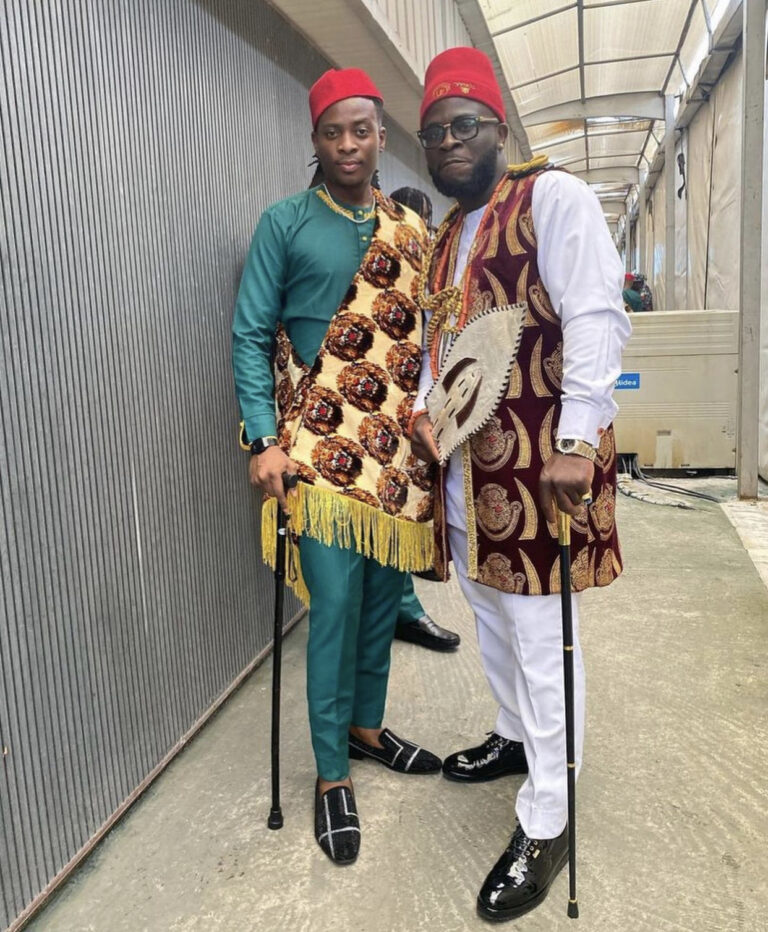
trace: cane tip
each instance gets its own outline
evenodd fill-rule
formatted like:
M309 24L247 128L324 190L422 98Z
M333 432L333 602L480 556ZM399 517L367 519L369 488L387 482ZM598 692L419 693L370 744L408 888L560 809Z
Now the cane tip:
M279 829L283 827L283 818L281 810L277 809L278 810L271 810L268 819L268 828L274 830Z
M579 913L578 902L575 900L569 900L567 913L569 918L574 919L579 919Z

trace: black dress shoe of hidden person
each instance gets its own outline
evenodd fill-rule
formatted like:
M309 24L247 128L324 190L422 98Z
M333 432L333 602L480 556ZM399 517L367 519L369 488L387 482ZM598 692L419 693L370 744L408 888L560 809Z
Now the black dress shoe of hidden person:
M356 759L370 758L380 762L396 772L416 774L426 774L439 772L442 764L440 758L423 748L397 736L388 729L383 728L378 738L383 747L379 748L363 742L351 734L349 736L349 757Z
M427 613L415 621L397 621L394 637L399 640L418 644L436 651L453 651L460 645L460 635L439 626Z
M483 744L449 755L445 760L442 767L444 776L450 779L463 782L485 782L507 775L528 773L528 768L522 743L506 739L492 731Z
M544 900L554 879L568 861L568 834L567 827L556 839L538 840L529 838L518 824L508 846L487 877L477 898L477 912L481 917L494 921L504 921L514 919L535 908Z
M343 786L333 787L321 795L318 780L316 784L315 807L315 837L322 849L334 863L341 865L353 863L359 854L361 836L358 814L353 793L350 788Z

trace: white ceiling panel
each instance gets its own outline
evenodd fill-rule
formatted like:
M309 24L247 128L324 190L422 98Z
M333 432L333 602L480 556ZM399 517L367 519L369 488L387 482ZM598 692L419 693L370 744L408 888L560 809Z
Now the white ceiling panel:
M572 120L570 121L562 121L528 127L527 133L532 148L545 144L576 137L583 135L584 129L584 124L582 120Z
M598 198L622 199L626 196L626 192L630 186L625 184L621 184L605 182L592 184L593 191L597 194Z
M587 121L587 130L589 135L602 134L613 132L627 132L627 133L640 131L646 133L650 128L652 120L615 120L599 118L597 119L591 119Z
M589 8L585 5L584 18L584 43L585 61L591 61L629 57L657 52L675 52L691 0L644 0L644 2L618 4L608 7Z
M578 70L566 74L541 80L535 83L512 92L521 116L550 105L552 101L571 101L580 97L580 86Z
M575 161L569 161L561 163L555 163L567 168L569 172L578 172L586 170L586 160L579 160Z
M623 167L632 167L636 166L639 157L635 155L619 156L594 157L590 154L589 164L591 168L598 168L618 166Z
M605 135L589 135L589 148L590 158L611 155L619 153L635 152L639 153L645 142L647 132L622 132Z
M586 153L583 135L581 138L556 146L543 148L536 153L545 153L549 156L551 161L559 163L567 159L586 159Z
M579 58L577 13L574 9L550 18L538 21L497 37L496 46L502 65L511 87L515 87L541 75L551 74L578 64ZM517 100L519 94L512 92ZM522 88L521 95L528 89Z
M664 81L673 59L666 57L602 65L594 65L585 67L585 92L587 96L593 97L638 91L657 91Z
M490 32L494 35L500 32L514 28L530 20L548 15L568 5L568 0L480 0L480 5L486 17ZM555 22L552 28L559 28ZM552 16L548 18L553 22Z

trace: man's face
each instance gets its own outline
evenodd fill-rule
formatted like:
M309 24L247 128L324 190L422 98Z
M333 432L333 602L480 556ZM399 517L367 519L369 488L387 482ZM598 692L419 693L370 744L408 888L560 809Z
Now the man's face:
M472 199L487 191L495 181L499 150L506 139L508 128L504 123L480 123L478 129L478 135L472 139L464 141L455 139L449 128L442 143L438 147L425 150L428 169L437 190L443 195L460 199ZM444 124L463 116L478 116L486 118L498 119L490 109L480 102L463 98L449 97L436 102L427 111L422 122L422 129L433 123Z
M336 186L354 188L369 182L377 167L379 150L384 148L386 131L379 123L376 107L372 99L360 97L343 99L322 112L312 138L314 149L323 171L326 182Z

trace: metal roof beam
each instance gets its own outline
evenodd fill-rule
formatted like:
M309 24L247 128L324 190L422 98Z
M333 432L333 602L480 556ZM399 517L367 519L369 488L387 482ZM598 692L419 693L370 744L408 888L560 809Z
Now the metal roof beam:
M587 171L575 172L574 174L589 184L604 183L629 184L639 184L639 171L637 167L623 166L615 166L613 167L603 167L591 169Z
M576 6L575 1L561 7L543 14L538 15L518 23L513 26L507 27L491 33L493 38L504 35L508 33L551 17L563 12L569 11Z
M558 70L539 75L509 87L511 91L518 90L551 78L563 75L573 71L580 70L580 87L584 82L584 68L590 67L662 58L674 57L676 53L671 51L601 59L585 62L580 60L577 64L567 66Z
M577 100L566 102L531 112L521 117L523 127L567 120L579 120L604 117L623 116L659 120L664 120L664 99L658 92L632 92L628 93L586 98L584 102Z

